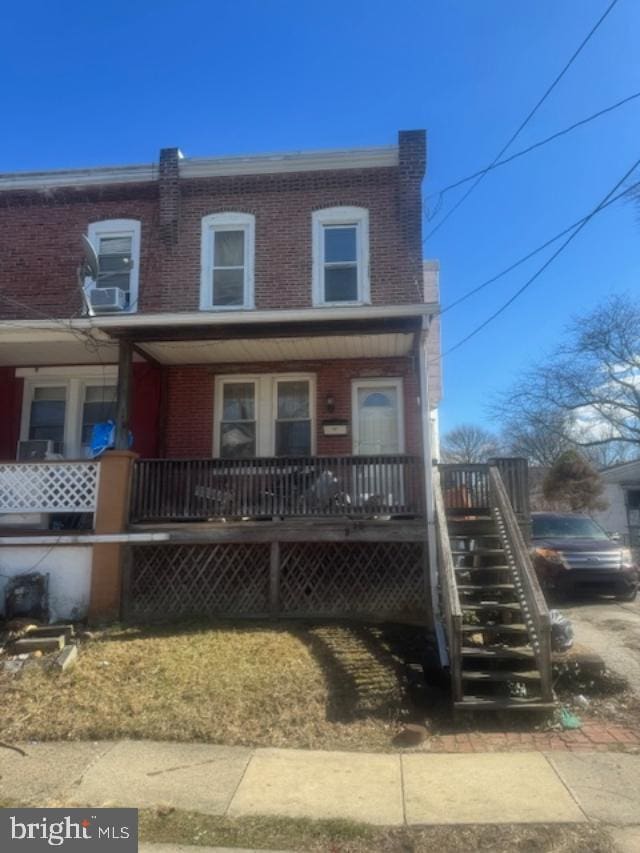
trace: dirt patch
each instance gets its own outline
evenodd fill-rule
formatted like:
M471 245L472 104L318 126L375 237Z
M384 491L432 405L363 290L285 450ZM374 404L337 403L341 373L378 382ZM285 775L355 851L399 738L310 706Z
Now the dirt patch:
M640 698L630 690L626 679L608 669L595 673L592 667L582 668L577 660L573 660L556 666L554 687L560 705L570 710L584 722L616 723L632 729L640 729Z

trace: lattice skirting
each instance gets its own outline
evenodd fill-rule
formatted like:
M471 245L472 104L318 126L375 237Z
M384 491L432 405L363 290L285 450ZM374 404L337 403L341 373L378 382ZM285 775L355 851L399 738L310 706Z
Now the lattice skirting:
M310 613L331 616L369 615L378 618L407 618L425 613L423 546L415 543L346 543L295 543L282 546L281 561L280 605L282 612L303 615Z
M182 616L248 616L351 617L396 620L425 620L427 607L424 579L423 545L415 543L283 543L275 556L269 544L160 545L134 546L125 589L125 616L130 619L178 618Z
M235 615L267 612L269 608L269 544L220 544L216 545L170 545L134 547L127 591L125 595L125 616L132 617L175 618L180 616Z

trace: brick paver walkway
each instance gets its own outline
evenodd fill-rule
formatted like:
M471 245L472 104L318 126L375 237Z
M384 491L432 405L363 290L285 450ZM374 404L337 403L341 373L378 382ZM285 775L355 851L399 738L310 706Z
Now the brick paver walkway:
M535 732L478 732L442 735L431 738L426 745L430 752L446 753L495 752L533 750L547 751L552 750L601 752L608 751L640 751L640 731L620 725L587 722L578 730Z

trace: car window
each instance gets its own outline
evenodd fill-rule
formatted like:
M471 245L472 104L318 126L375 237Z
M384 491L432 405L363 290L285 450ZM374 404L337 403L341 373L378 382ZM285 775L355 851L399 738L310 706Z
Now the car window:
M534 538L587 538L605 540L609 538L604 530L590 518L585 516L532 516L532 532Z

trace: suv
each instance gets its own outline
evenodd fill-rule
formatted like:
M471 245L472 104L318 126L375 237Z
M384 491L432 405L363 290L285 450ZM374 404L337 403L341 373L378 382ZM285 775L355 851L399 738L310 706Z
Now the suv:
M588 516L571 513L543 512L533 512L532 517L532 556L535 569L542 586L562 593L581 588L615 595L619 600L632 601L637 595L639 579L639 567L634 562L629 549L620 547L599 525Z

